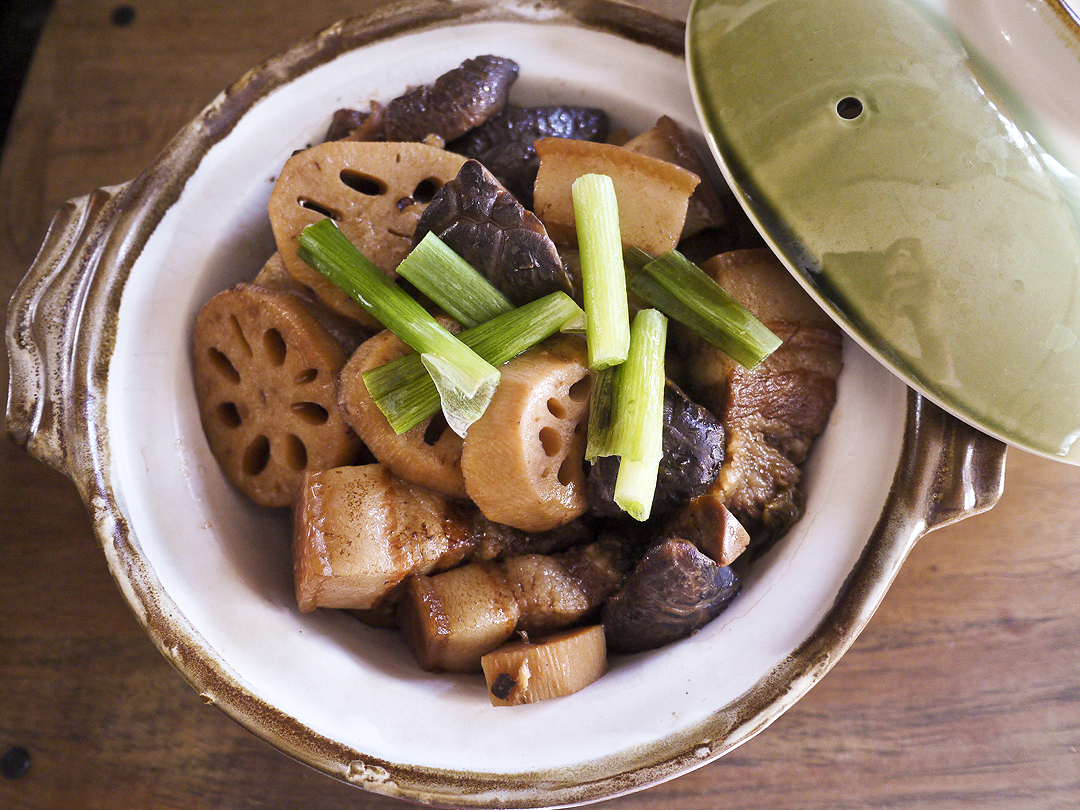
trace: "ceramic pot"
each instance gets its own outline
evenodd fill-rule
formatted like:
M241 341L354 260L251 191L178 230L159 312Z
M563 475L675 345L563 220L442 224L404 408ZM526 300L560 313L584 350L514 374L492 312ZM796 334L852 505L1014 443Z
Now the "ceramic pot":
M665 113L692 131L698 128L682 62L682 24L608 2L523 4L431 3L388 6L375 15L342 23L252 71L214 100L137 179L68 202L57 214L38 257L10 303L8 340L11 374L7 429L16 442L75 481L90 511L113 577L151 639L202 698L290 756L366 790L442 806L533 807L580 804L638 790L712 761L764 729L834 666L872 615L913 545L929 530L991 507L1002 489L1005 447L918 397L853 343L845 343L837 405L806 469L807 512L793 530L755 564L741 594L720 618L687 640L656 651L620 658L600 681L574 695L514 709L494 709L476 678L422 673L398 637L333 611L299 614L292 593L289 514L256 508L226 483L208 449L198 418L189 349L196 312L215 292L253 275L274 248L265 209L274 176L292 151L319 140L334 109L397 95L480 53L507 55L521 64L514 101L589 103L606 108L620 127L644 130Z

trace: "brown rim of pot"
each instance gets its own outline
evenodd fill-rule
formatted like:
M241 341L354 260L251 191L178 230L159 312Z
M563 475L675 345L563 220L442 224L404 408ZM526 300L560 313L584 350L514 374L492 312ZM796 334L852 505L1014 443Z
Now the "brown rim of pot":
M738 700L716 710L707 720L671 738L571 768L508 774L466 773L381 761L320 735L249 693L223 663L205 654L206 644L160 588L154 573L142 560L141 549L111 481L104 398L120 303L127 276L158 222L179 197L207 150L226 136L253 105L276 88L346 52L374 42L426 29L489 20L527 20L510 4L429 2L393 3L367 15L341 22L252 70L226 90L174 138L148 170L130 182L69 201L57 214L35 263L10 304L7 337L11 367L7 429L14 441L73 479L88 506L114 578L153 642L203 699L285 753L321 771L374 792L441 806L552 807L574 805L613 797L665 781L719 757L764 729L816 683L849 647L877 607L915 541L932 528L990 508L1002 492L1005 446L956 420L914 393L909 394L904 447L889 497L876 528L834 605L813 633L785 661ZM607 31L646 46L682 56L683 24L613 2L544 1L527 6L554 10L545 20ZM84 317L96 324L94 331L77 329Z

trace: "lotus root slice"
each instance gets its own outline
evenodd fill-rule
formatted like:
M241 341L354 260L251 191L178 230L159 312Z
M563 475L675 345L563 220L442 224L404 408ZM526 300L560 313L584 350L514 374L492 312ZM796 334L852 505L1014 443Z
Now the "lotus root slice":
M193 345L196 392L202 424L212 452L229 481L263 507L291 506L299 492L304 472L355 463L363 445L341 417L336 404L337 378L347 353L295 294L242 283L215 296L201 310L196 321Z
M361 321L368 329L380 327L358 304L298 257L299 235L306 226L329 216L368 259L392 278L396 278L396 268L411 248L413 234L421 214L441 185L455 177L465 160L462 156L421 143L335 141L321 144L296 154L286 162L272 190L268 210L276 243L287 271L334 311Z
M463 447L461 464L467 493L488 519L530 532L547 531L581 516L587 507L584 464L589 398L592 381L583 340L573 336L557 336L516 357L501 368L501 383L483 416L470 427Z
M462 440L442 419L441 412L399 435L393 429L371 396L362 377L365 372L396 359L411 351L407 345L387 329L366 340L350 358L341 372L339 386L339 409L346 421L360 437L376 459L403 480L456 499L466 499L465 486L460 467ZM459 327L448 318L439 318L444 325L456 332Z

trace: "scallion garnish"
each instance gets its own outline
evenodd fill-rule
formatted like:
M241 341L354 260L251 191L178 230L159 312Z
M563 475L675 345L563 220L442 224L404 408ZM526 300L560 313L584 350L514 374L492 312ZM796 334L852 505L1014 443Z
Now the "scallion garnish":
M330 219L324 219L304 228L299 237L301 258L348 294L381 323L418 352L434 383L448 424L459 435L464 436L468 427L483 414L498 384L499 371L450 333L424 308L393 282L355 247Z
M644 522L650 517L661 458L644 459L636 461L628 458L620 459L613 499L618 506L636 520Z
M623 364L595 371L592 389L590 393L590 404L587 431L587 443L585 457L590 463L599 457L617 455L617 451L613 441L616 416L616 393L618 389L618 376Z
M626 287L641 300L691 329L745 367L753 368L778 347L783 342L744 307L719 286L709 275L676 251L670 251L656 259L642 264L643 251L628 248L625 264L631 273Z
M600 369L621 363L626 358L629 342L629 320L617 201L613 183L607 175L587 174L575 179L571 189L580 258L590 368Z
M429 231L398 266L397 272L464 327L472 327L485 322L513 308L511 302L480 273L454 251L434 232Z
M614 435L612 442L620 461L614 496L617 505L639 521L647 520L651 511L659 463L663 454L663 408L665 375L664 364L667 330L667 318L656 309L645 309L638 312L632 325L627 360L621 365L616 393Z
M614 426L613 445L618 456L636 460L658 457L662 454L663 394L665 378L664 357L666 345L667 319L663 314L653 308L638 311L631 328L631 341L626 362L621 365L616 394L616 420Z
M458 334L456 338L494 366L504 363L582 317L582 309L565 293L554 292ZM374 400L394 430L400 434L410 429L435 413L438 407L433 384L415 354L409 354L362 374L363 379Z

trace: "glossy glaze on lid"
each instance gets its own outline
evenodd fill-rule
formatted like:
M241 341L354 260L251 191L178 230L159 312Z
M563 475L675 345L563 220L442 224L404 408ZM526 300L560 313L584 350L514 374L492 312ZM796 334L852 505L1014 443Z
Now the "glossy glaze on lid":
M1006 86L983 65L980 79L955 31L922 4L903 0L774 0L699 0L691 10L689 63L698 105L729 179L739 191L744 206L790 268L846 329L901 377L958 416L1014 444L1050 457L1080 464L1080 409L1076 404L1080 372L1080 185L1063 152L1048 154L1049 138L1039 144L998 101ZM1055 19L1067 49L1076 29Z

